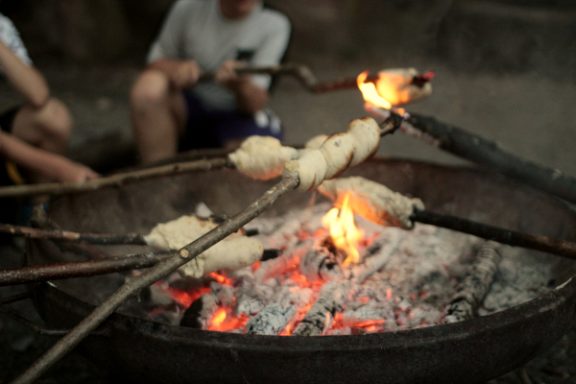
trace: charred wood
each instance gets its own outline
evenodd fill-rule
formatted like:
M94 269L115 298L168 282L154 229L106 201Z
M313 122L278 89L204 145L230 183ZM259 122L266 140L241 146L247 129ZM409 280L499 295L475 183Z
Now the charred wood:
M284 307L274 302L266 307L255 316L250 319L247 324L247 334L270 335L278 335L286 326L291 319L296 314L296 309L293 307Z
M501 259L500 253L497 249L495 244L486 243L481 246L477 253L468 273L458 287L458 291L454 296L446 309L445 323L453 323L458 322L476 317L478 309L481 305L493 282Z
M342 301L342 283L331 282L323 286L321 290L318 298L314 304L302 320L294 330L293 335L298 336L317 336L322 335L329 326L333 320L335 313L341 309L339 306Z

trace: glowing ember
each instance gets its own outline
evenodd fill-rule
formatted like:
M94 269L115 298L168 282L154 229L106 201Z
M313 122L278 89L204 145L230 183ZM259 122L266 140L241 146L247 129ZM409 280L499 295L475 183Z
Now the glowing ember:
M222 274L216 273L217 272L213 272L209 274L210 277L219 283L223 285L232 286L233 284L232 280Z
M237 329L243 329L248 319L246 316L234 316L231 309L224 307L219 307L214 313L208 324L208 330L213 331L225 332L230 331Z
M443 323L443 309L451 300L465 270L462 261L467 259L478 239L425 225L419 225L409 232L398 228L378 225L360 218L355 222L348 200L344 194L333 209L326 203L290 212L282 216L270 218L259 218L250 224L258 231L266 247L282 249L282 253L277 257L226 275L214 272L209 278L177 285L180 281L156 283L158 306L146 310L149 318L178 325L182 316L186 318L186 325L212 331L260 335L300 336L311 335L355 335L423 327ZM501 297L521 297L517 288L503 292ZM508 275L517 276L518 263L510 263ZM535 287L546 285L546 274ZM348 267L341 269L345 256ZM173 301L166 305L167 294Z
M349 197L347 194L343 200L341 208L333 208L323 217L322 222L324 226L328 229L335 246L339 249L345 252L347 256L343 263L343 266L360 263L360 255L358 250L358 246L363 237L363 233L356 225L354 219L354 215L349 205Z
M207 287L200 288L195 290L186 291L171 287L167 284L163 282L156 282L155 286L164 291L177 303L182 307L186 308L190 306L191 304L202 296L211 290Z

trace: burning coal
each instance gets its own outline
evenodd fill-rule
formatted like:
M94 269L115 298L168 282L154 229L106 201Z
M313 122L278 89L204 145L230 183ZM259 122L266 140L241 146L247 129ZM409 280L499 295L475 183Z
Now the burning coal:
M181 279L154 286L153 291L177 305L164 306L172 311L170 316L159 316L170 321L211 331L273 335L343 335L400 330L436 325L445 322L446 311L466 277L475 249L479 242L477 238L426 225L418 225L411 231L374 224L356 217L344 201L338 209L322 204L274 218L258 218L250 224L259 231L258 238L266 248L280 249L283 253L277 258L260 262L228 274L214 273L185 289L174 287ZM546 283L535 278L528 282L517 282L510 288L505 283L495 282L493 289L507 301L501 304L498 298L490 297L485 300L494 307L479 309L482 315L533 298ZM519 267L504 260L501 274L508 274ZM152 311L147 314L153 318L159 315L159 311ZM517 290L513 299L510 289Z

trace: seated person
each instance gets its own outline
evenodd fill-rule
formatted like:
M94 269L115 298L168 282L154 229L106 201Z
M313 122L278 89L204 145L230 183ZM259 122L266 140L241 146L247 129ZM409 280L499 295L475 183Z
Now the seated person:
M270 75L238 75L234 69L242 65L265 66L278 64L284 55L290 37L290 24L287 18L278 12L263 8L260 0L178 0L172 8L157 39L153 44L148 57L149 65L136 81L131 94L132 122L139 154L143 162L152 162L175 155L179 149L219 147L231 147L249 135L269 135L281 138L281 128L279 120L264 110L269 98ZM215 73L214 81L198 82L199 76L208 70Z
M62 155L66 149L72 124L70 114L63 103L51 97L45 79L33 66L15 28L10 20L0 14L0 70L14 90L24 98L22 104L0 113L0 186L17 183L46 181L77 182L96 177L96 173L87 167L72 161Z

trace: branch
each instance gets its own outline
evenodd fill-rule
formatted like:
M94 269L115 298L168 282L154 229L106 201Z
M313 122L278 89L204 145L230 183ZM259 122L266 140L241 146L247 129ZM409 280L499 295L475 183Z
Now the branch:
M196 171L205 171L225 167L230 165L226 158L214 158L164 165L156 167L116 174L79 183L49 183L0 187L0 198L37 196L40 195L57 195L81 192L90 191L110 186L120 186L128 182L170 175L174 175Z
M146 242L141 234L134 233L122 234L92 233L82 233L65 230L55 229L42 229L30 227L5 224L0 224L0 233L5 233L17 236L22 236L27 238L59 240L77 242L85 242L93 244L106 245L130 244L137 245L146 245Z
M65 336L61 339L19 377L14 380L13 384L31 383L38 378L48 369L86 337L89 333L95 329L110 315L131 295L174 271L216 243L234 232L260 214L275 202L278 198L297 187L299 183L298 175L288 172L280 181L244 210L232 218L181 249L138 277L128 280L113 294L77 325Z
M150 252L145 254L138 254L121 257L102 260L96 260L80 262L73 262L58 264L35 266L29 266L21 268L4 270L0 270L0 286L14 285L34 282L38 282L76 277L83 277L139 269L148 268L155 265L165 258L166 253L162 254L154 253Z
M94 260L81 262L74 262L55 264L30 266L12 269L0 270L0 286L6 286L71 278L92 276L152 267L166 258L167 252L161 253L156 253L150 252L143 254L137 254L120 257L111 257L107 259ZM265 249L261 259L263 261L274 259L281 254L281 250L275 249ZM0 301L1 306L4 301Z
M282 75L287 75L295 77L307 90L313 93L326 93L340 90L357 89L357 84L356 77L347 78L331 81L326 81L320 82L311 70L306 65L290 64L259 67L247 67L235 69L238 74L253 74ZM211 72L207 72L200 76L199 81L213 81L215 73ZM366 81L376 80L377 77L372 78L370 76Z
M415 222L433 225L473 235L488 240L492 240L504 244L522 247L550 253L572 259L576 259L576 242L555 239L539 235L533 235L501 228L453 216L431 212L430 211L414 209L410 218Z
M417 130L435 139L437 146L442 149L455 155L479 164L534 187L557 196L576 204L576 178L567 175L559 170L546 167L523 159L505 151L493 142L454 126L443 123L433 118L416 114L411 114L407 121Z

